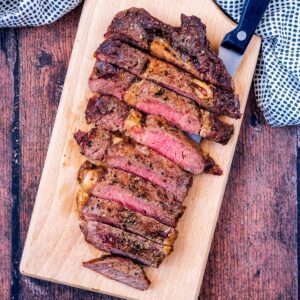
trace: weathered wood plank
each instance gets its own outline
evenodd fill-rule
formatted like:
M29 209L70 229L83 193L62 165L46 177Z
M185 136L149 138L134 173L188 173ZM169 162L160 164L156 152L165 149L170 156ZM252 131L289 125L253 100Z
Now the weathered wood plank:
M242 128L218 223L207 266L200 299L297 299L297 219L296 205L297 189L296 158L297 138L295 127L273 129L262 123L256 115L253 107L248 107ZM253 89L249 101L252 105L254 101Z
M11 236L12 220L11 216L12 212L12 207L14 200L11 192L12 186L12 154L11 123L13 116L14 100L14 72L17 68L16 61L16 30L2 29L0 32L0 92L1 96L0 105L0 167L1 171L0 182L0 193L1 197L0 216L0 254L1 260L0 283L1 289L0 298L5 300L10 298L11 278L11 263L12 259L11 254ZM18 194L18 190L13 190L14 195ZM16 157L15 163L18 163Z

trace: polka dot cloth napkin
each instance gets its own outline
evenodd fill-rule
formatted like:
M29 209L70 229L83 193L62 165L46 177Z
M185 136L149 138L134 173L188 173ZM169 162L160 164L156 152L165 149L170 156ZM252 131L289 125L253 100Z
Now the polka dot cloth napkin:
M262 43L262 47L254 77L254 85L257 102L267 121L272 126L296 125L300 123L300 0L271 0L267 10L257 29L256 33L263 38ZM217 2L234 20L238 21L241 13L243 2L242 0L217 0Z
M300 124L300 16L300 0L272 0L258 28L256 33L263 38L262 45L262 49L254 78L256 98L259 106L263 112L268 123L272 126L279 126ZM51 23L77 6L82 0L0 0L0 27L34 26ZM219 5L230 15L237 21L241 12L243 0L216 0Z
M53 22L77 6L82 0L0 0L0 27L8 27L31 26L35 26L52 23Z

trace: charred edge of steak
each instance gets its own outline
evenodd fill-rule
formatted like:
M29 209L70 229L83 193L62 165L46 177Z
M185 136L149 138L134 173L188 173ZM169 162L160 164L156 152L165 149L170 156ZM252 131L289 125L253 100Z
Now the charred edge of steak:
M85 114L86 114L86 120L88 124L94 123L100 126L100 127L109 131L122 131L125 120L129 113L129 107L124 103L111 96L103 96L94 96L89 99Z
M93 71L89 79L89 86L92 91L98 93L105 95L110 95L114 96L120 100L123 100L124 94L129 87L135 82L137 78L133 75L129 73L120 72L120 69L106 62L101 61L97 61L94 66Z
M197 108L196 104L191 100L164 88L153 82L145 80L140 80L136 77L125 70L115 67L108 63L101 62L97 62L94 69L98 69L102 77L98 78L96 73L93 77L93 85L97 87L93 91L102 94L115 96L118 94L119 99L124 101L128 104L146 113L160 115L180 129L193 134L199 134L205 138L222 144L226 144L230 138L233 132L233 126L219 120L212 114L206 111ZM108 66L109 64L114 71L112 74L110 71L106 74L106 70L111 70ZM120 95L119 88L122 84L122 95ZM133 76L135 79L133 84Z
M93 221L89 221L87 222L82 222L80 225L81 230L84 235L86 242L92 245L99 250L110 253L127 257L146 265L152 266L157 268L161 263L165 257L171 253L172 248L168 246L158 244L150 241L142 237L102 223Z
M172 247L177 237L177 230L171 227L169 227L153 219L128 209L122 205L110 200L106 200L93 197L90 198L81 211L84 220L89 221L96 221L110 225L124 230L141 236L156 243Z
M100 61L104 61L123 68L129 71L134 75L139 76L143 74L147 68L149 63L150 63L151 57L147 54L139 50L129 46L123 43L119 40L107 40L100 44L100 45L96 51L95 56Z
M186 16L182 13L181 18L181 27L172 32L171 41L171 45L185 57L189 55L193 64L200 73L200 80L203 75L203 79L211 83L230 91L234 91L234 86L233 81L230 75L227 71L221 59L220 59L212 48L206 34L206 27L197 16Z
M214 141L224 145L226 145L231 138L234 132L234 126L231 124L229 124L220 120L211 114L206 111L203 110L199 110L201 117L202 124L200 132L200 136L204 137L205 139Z
M109 132L98 127L94 127L90 131L86 133L80 130L75 133L74 137L80 147L81 151L81 154L85 155L88 158L94 160L102 160L108 148L111 144L112 142L112 138L110 133Z
M110 279L115 280L122 283L132 287L143 291L148 289L151 283L142 267L131 260L120 256L114 255L104 255L98 258L82 263L84 267L88 268Z
M212 48L206 36L206 27L198 17L181 15L181 27L173 27L151 16L146 10L138 8L130 8L130 9L120 12L115 16L107 30L105 37L107 39L119 39L144 51L151 52L154 56L158 53L151 51L151 45L153 41L161 39L168 46L165 50L169 52L165 55L165 59L202 80L207 81L228 90L233 91L234 88L232 78L228 73L223 63L218 57ZM162 58L161 50L157 58Z
M186 97L189 98L197 103L202 107L218 115L227 115L233 118L240 118L239 102L238 97L231 92L221 90L217 87L199 80L189 74L170 64L152 57L140 51L125 44L118 40L107 40L98 47L97 56L98 60L108 62L117 66L143 79L146 79L152 81Z
M205 173L221 176L223 173L223 171L219 166L209 154L203 151L202 151L205 162L204 174Z
M128 208L147 216L153 218L166 225L172 227L176 227L177 222L184 212L185 208L181 203L177 202L172 193L167 193L164 189L154 185L138 176L116 169L93 165L89 162L85 162L79 170L78 179L81 186L81 191L96 197L111 200L120 203Z

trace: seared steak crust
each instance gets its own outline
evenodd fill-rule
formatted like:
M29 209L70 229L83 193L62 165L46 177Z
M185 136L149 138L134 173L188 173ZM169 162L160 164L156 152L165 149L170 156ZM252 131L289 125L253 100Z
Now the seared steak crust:
M181 217L184 211L184 206L175 200L172 194L166 193L164 189L154 185L137 176L131 174L120 170L110 168L106 169L92 164L86 161L81 167L78 174L78 180L84 190L95 197L111 200L119 203L130 209L152 218L170 227L175 227L179 218Z
M172 248L168 246L158 244L150 241L142 237L102 223L93 221L89 221L85 222L82 222L80 226L81 230L84 234L85 240L96 248L102 251L124 256L140 262L140 263L151 266L158 267L163 260L172 250Z
M153 219L128 209L122 205L116 202L93 197L91 197L81 211L81 215L85 221L96 221L116 227L141 236L156 243L173 247L172 246L177 236L177 230L167 226Z
M89 81L89 85L92 91L105 95L110 95L124 101L129 105L138 109L148 114L155 114L164 117L166 120L180 129L189 133L200 135L206 139L215 141L226 145L233 133L233 126L221 121L209 112L197 107L193 101L183 96L177 94L150 81L144 80L140 80L135 76L124 70L107 63L98 60L95 65L94 69Z
M104 255L98 258L82 263L84 267L88 268L100 274L109 278L120 282L137 289L142 290L146 290L150 286L150 282L141 266L135 263L131 260L120 256L112 255Z
M231 91L233 90L233 82L223 63L218 57L212 48L206 36L206 27L198 17L181 15L181 27L173 27L162 22L150 15L146 10L138 8L132 8L120 12L116 15L108 28L105 38L110 39L118 39L135 46L150 53L158 58L165 60L181 68L202 80Z
M114 97L104 96L93 96L89 101L85 112L86 116L86 120L88 124L94 123L98 125L102 128L109 131L122 131L123 125L124 125L124 121L128 115L129 109L126 104L121 102Z
M234 118L240 118L240 110L238 97L229 91L222 90L211 84L207 84L174 66L170 64L152 57L143 52L117 40L105 40L99 47L96 53L98 59L115 65L126 70L135 75L141 78L150 80L176 92L193 100L204 108L209 110L214 113L227 115Z
M98 127L94 127L90 131L86 133L80 130L75 133L74 136L75 139L80 146L81 148L81 153L88 157L89 159L96 160L102 160L103 157L107 150L107 149L111 144L112 143L111 138L111 134L107 131Z

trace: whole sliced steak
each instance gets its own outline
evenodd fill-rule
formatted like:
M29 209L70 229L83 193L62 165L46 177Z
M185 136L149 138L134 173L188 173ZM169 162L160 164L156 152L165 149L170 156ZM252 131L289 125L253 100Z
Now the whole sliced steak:
M211 84L206 83L194 77L188 73L170 64L150 56L149 55L118 40L105 40L99 47L96 53L97 60L108 62L126 70L135 75L143 79L147 79L195 101L202 107L216 114L229 116L233 118L240 118L240 106L238 97L231 92L223 90Z
M199 135L206 139L215 141L224 144L228 142L233 133L233 126L219 120L211 113L202 109L198 108L194 101L173 92L153 82L145 80L141 80L137 77L124 70L102 61L97 61L89 80L89 85L92 91L105 95L111 95L133 107L148 114L155 114L164 117L166 120L180 129L189 133Z
M172 248L168 246L157 244L142 237L102 223L94 221L87 221L80 224L81 231L84 235L86 242L92 245L99 250L110 253L124 256L140 262L140 263L154 267L158 267L166 256L172 251Z
M172 247L174 242L177 237L177 230L161 223L153 219L131 210L116 202L110 200L106 200L99 198L91 197L81 211L81 215L85 221L96 221L116 227L143 237L154 242Z
M176 201L172 194L166 193L165 190L148 182L141 178L132 174L119 170L111 168L105 168L91 164L90 162L85 162L81 167L78 174L78 180L84 190L95 197L111 200L119 203L130 209L152 218L170 227L176 227L177 222L184 212L184 206Z
M135 46L152 54L153 56L171 63L181 68L200 79L221 87L227 90L233 91L233 82L223 63L218 57L212 48L206 36L206 27L198 17L181 15L181 27L173 27L162 22L150 15L146 10L139 8L130 8L117 14L112 21L105 35L106 39L118 39Z
M88 268L110 279L115 280L137 289L141 290L145 290L149 288L150 282L145 273L142 267L131 260L120 256L114 255L104 255L98 258L82 263L84 267Z
M78 144L80 145L81 153L91 160L99 160L107 164L109 167L119 169L139 176L164 189L175 196L176 200L183 202L192 183L192 177L189 173L184 171L173 162L155 152L146 146L141 145L127 138L112 135L112 133L100 128L94 128L87 132L77 131L74 136ZM100 138L103 139L102 143L98 143ZM100 150L96 150L98 146Z
M86 112L86 118L88 123L94 123L103 128L109 130L120 130L136 141L147 146L173 162L185 170L193 174L199 174L203 171L214 174L215 168L206 169L205 159L198 145L193 142L188 138L179 130L173 127L161 117L152 115L144 116L139 112L133 109L129 110L126 105L115 98L110 96L100 96L97 98L93 98L89 101ZM123 111L127 109L127 116ZM111 120L117 120L116 124ZM164 140L164 144L160 143Z

